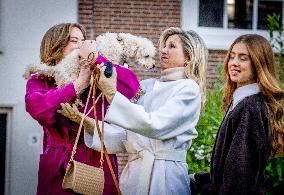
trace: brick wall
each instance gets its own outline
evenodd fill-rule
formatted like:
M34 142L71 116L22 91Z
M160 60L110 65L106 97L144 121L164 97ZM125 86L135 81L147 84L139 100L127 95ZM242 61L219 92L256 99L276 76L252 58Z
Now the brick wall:
M94 25L93 20L94 22L94 0L78 0L78 19L79 23L83 24L86 27L87 31L89 40L90 39L94 39L93 27Z
M79 17L78 15L79 22L85 25L87 29L90 38L94 38L100 34L106 32L126 32L146 37L152 40L157 48L159 35L163 30L171 26L176 26L180 27L181 19L181 0L103 0L78 0ZM223 61L225 55L225 51L209 51L208 74L207 72L208 86L210 87L216 78L216 68L217 64ZM134 68L140 79L145 79L151 77L158 77L160 72L159 63L153 70L141 71Z
M180 26L181 4L181 0L146 0L142 1L138 0L134 1L126 0L79 0L79 22L83 24L88 28L88 32L92 32L94 37L105 32L126 32L143 36L152 40L157 48L158 38L163 30L171 26ZM159 76L160 70L158 65L152 70L144 71L140 71L134 68L140 79ZM93 26L93 33L91 29Z
M209 50L208 64L207 71L207 84L208 88L212 87L217 77L217 67L219 64L222 65L227 52L228 51L222 50Z

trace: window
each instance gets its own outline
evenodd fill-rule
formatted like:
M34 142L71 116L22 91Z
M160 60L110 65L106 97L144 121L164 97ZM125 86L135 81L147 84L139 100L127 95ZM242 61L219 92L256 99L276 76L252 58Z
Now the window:
M226 28L239 29L254 29L254 25L258 29L266 29L266 17L268 14L275 13L280 14L282 19L282 10L283 4L282 0L221 0L199 0L199 26L208 27Z
M185 31L191 29L197 31L204 39L209 49L227 49L233 40L238 36L249 33L256 33L268 38L266 22L266 18L268 14L276 13L280 13L282 21L284 21L283 17L284 9L284 4L283 0L182 0L182 27Z
M199 6L199 26L212 27L223 27L223 14L224 0L215 0L214 2L209 0L205 0L200 3Z
M3 15L2 6L1 8L2 4L1 0L0 1L0 55L1 55L3 51L1 50L3 49L2 46L2 28L3 30L2 25Z
M280 14L282 21L284 21L283 19L284 7L284 2L281 0L276 1L276 0L271 1L267 0L259 0L258 3L258 11L257 24L257 28L260 29L267 29L266 23L266 19L267 15L273 13L273 12L276 13Z
M0 113L0 193L3 194L4 194L5 180L5 165L6 145L6 141L7 123L7 114L3 113Z
M230 28L235 29L233 28L242 29L252 29L253 23L253 0L237 0L239 1L233 0L227 0L227 9L225 10L227 14L227 24L228 28Z
M6 158L10 156L6 156L9 152L9 146L7 143L10 141L6 139L10 136L10 135L9 131L11 127L11 113L12 109L10 108L4 107L0 107L0 194L9 194L8 184L9 178L9 172L8 167L10 167L6 165L9 165L9 159Z

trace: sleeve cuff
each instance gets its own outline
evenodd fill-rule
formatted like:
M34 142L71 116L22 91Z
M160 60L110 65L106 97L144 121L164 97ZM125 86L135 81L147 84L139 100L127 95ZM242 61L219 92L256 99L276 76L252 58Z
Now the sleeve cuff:
M92 135L85 130L84 131L84 141L87 147L91 148L97 151L101 151L101 144L99 136L96 128L95 128L93 133ZM99 120L99 125L101 128L101 123Z
M112 121L113 115L114 117L117 113L115 112L120 109L118 108L117 107L117 102L118 102L122 101L125 102L125 98L127 102L129 100L120 93L121 92L116 92L114 97L113 98L112 102L108 107L107 111L105 115L105 121L106 121L110 123L114 122Z
M78 97L76 92L75 87L73 83L70 83L66 85L62 88L64 88L63 99L64 102L68 102L72 100L77 98Z
M95 60L95 64L99 64L104 63L105 64L109 61L100 53L98 53L98 57L96 61Z

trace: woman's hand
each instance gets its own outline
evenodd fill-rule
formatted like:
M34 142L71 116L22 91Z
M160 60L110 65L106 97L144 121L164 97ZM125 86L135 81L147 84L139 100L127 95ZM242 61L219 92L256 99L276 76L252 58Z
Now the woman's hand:
M79 111L75 104L74 103L72 107L69 103L60 103L62 110L58 110L57 112L68 118L72 121L77 123L80 124L82 119L84 116L84 114ZM93 134L94 126L94 120L87 116L85 116L84 120L83 125L87 130L92 132Z
M80 94L85 90L83 89L87 88L89 86L92 72L90 68L88 68L81 66L80 68L80 72L78 78L73 82L75 90L78 96Z
M73 82L75 90L78 95L82 93L86 87L87 88L89 86L92 72L92 67L98 57L98 52L96 48L96 41L92 40L85 40L81 47L80 48L79 52L80 64L80 72L78 78Z
M98 52L96 48L96 44L95 40L85 40L80 48L79 53L79 55L81 66L89 66L95 63L95 62L98 57Z
M103 95L105 95L106 98L110 105L116 92L117 75L116 70L117 69L113 68L112 76L109 78L106 77L104 73L106 66L98 66L98 67L100 70L100 77L98 82L98 86L100 90L101 90Z
M96 49L96 42L93 40L85 40L81 47L80 48L79 52L80 64L80 72L78 78L72 83L74 83L74 87L76 91L77 94L81 94L84 90L85 88L89 86L91 77L92 70L96 60L98 56L98 53Z

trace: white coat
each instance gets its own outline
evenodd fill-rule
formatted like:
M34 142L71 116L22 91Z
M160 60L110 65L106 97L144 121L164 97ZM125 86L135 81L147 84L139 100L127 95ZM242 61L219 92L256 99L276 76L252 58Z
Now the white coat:
M200 115L201 99L200 89L195 81L188 79L182 79L174 81L164 82L153 79L149 79L141 82L142 89L145 93L136 104L132 103L121 94L117 92L114 97L112 103L108 109L105 120L111 124L105 123L104 139L108 153L121 153L125 152L129 153L128 163L124 169L120 178L120 186L123 194L129 195L138 194L165 195L176 194L181 195L186 194L190 194L190 187L188 175L188 169L186 161L186 152L190 147L192 139L197 137L197 132L195 128ZM98 135L96 128L92 136L85 131L85 141L86 145L96 150L100 151L101 146Z

